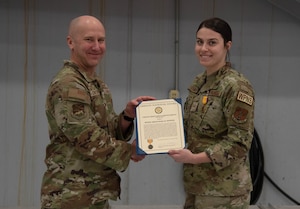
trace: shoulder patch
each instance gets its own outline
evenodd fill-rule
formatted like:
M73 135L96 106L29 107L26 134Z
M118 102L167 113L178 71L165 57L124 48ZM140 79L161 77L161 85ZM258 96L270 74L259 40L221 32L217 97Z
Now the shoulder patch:
M237 96L237 100L245 103L251 106L252 106L253 102L253 97L243 92L239 91Z
M248 110L245 109L240 107L236 107L236 109L232 116L232 119L237 123L245 123L247 120Z

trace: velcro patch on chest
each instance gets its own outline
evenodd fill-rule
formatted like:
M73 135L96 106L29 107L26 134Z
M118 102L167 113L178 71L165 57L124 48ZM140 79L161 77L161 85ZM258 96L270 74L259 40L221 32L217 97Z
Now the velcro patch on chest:
M251 106L253 105L253 97L243 92L239 91L237 96L237 100L245 103Z
M87 94L85 93L86 92L80 89L69 89L68 96L70 98L78 99L80 100L87 101L89 98Z
M220 97L221 93L220 91L216 90L210 90L209 92L209 96L213 96Z

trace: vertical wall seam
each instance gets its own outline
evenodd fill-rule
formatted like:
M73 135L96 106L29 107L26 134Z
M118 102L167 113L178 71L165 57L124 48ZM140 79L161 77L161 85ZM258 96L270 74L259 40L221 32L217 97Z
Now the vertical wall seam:
M268 60L267 77L267 84L266 94L268 98L266 100L266 112L265 119L266 117L268 120L269 110L270 94L270 81L272 73L270 73L272 70L272 49L273 35L274 17L274 7L272 4L271 9L271 17L270 24L271 22L270 29L269 39L268 56ZM265 133L267 133L269 124L267 123L265 123ZM265 134L267 135L269 134Z
M35 129L38 128L36 124L36 111L38 111L37 104L37 65L36 67L37 61L37 50L37 45L36 41L37 39L36 34L37 36L36 27L36 0L30 0L32 1L33 9L32 8L33 14L33 29L32 31L33 35L32 55L33 55L31 59L32 60L33 82L32 80L33 98L33 106L32 113L33 111L32 120L32 142L31 140L33 151L36 150L35 147L37 143L35 143L36 138L36 134ZM33 172L37 169L35 169L36 163L34 163L35 158L33 154L30 154L31 156L30 162L32 163L31 167L32 167L30 175L31 179L36 179L35 176L36 172ZM31 185L30 183L31 189L29 194L30 198L28 204L33 204L34 200L34 191L32 183Z
M241 42L240 43L240 49L239 64L239 68L240 68L239 70L243 72L242 68L243 54L243 45L244 29L244 13L245 1L243 0L241 4L241 14L240 29L241 27L240 38Z
M212 7L213 11L212 12L212 16L215 16L215 12L216 4L215 0L213 0L213 9Z
M176 91L178 89L179 77L179 22L180 8L180 4L179 0L175 0L175 87Z
M127 77L126 78L127 83L126 84L126 98L131 98L132 80L132 19L133 13L132 15L133 5L132 0L128 0L128 15L127 22L128 26L127 33L127 63L126 70L128 73ZM130 170L129 168L128 171L128 175L126 175L127 188L129 191L130 180L129 176ZM127 194L125 198L126 204L129 204L130 199L127 191L126 195Z
M100 0L99 3L100 3L99 6L99 14L101 22L104 24L104 28L105 26L105 0ZM105 80L106 63L106 59L102 59L99 66L100 71L100 75L103 80Z
M22 185L23 168L27 168L24 164L25 161L24 156L25 151L26 133L26 129L27 109L27 84L28 64L28 28L29 14L28 16L29 11L28 10L29 0L24 0L24 66L23 70L24 76L23 83L24 81L23 101L23 111L22 132L21 153L20 158L21 156L20 163L19 179L18 188L18 206L20 206L21 205Z
M5 61L7 62L4 65L8 66L7 67L5 73L5 98L2 99L2 103L4 99L5 104L5 108L3 120L6 121L8 120L9 115L8 110L9 104L8 99L10 94L9 91L9 78L10 64L9 53L6 53ZM4 30L6 34L6 43L10 43L11 39L10 32L11 29L10 24L11 20L10 19L10 11L9 4L7 4L7 16L6 29ZM11 145L5 140L1 146L6 147L5 152L3 156L4 156L1 162L2 164L2 161L4 165L4 162L9 162L9 158L8 153L10 149L9 146ZM8 139L8 133L9 131L7 121L5 124L5 125L1 131L3 131L5 139L7 139ZM1 169L4 175L2 176L6 177L9 177L9 171L6 169ZM4 194L2 198L2 202L5 203L8 196L9 196L7 192L4 192ZM0 185L4 188L8 188L9 182L5 179L3 179L4 185ZM7 46L7 51L9 51L10 45Z
M133 36L132 29L132 15L133 5L132 0L129 0L128 7L128 26L127 43L128 43L127 48L127 69L126 69L128 73L127 80L127 98L129 98L131 97L132 81L132 34Z

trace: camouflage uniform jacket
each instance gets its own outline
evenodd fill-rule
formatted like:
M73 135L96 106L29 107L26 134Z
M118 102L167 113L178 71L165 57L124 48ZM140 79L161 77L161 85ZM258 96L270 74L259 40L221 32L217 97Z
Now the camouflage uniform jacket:
M70 61L65 61L64 66L52 81L49 88L46 103L46 111L49 127L49 134L51 142L46 149L46 156L45 161L47 168L43 178L41 196L42 208L71 208L73 209L87 207L107 199L116 199L120 194L120 178L116 171L124 171L127 167L129 163L131 154L131 145L125 142L130 140L133 132L133 124L129 127L126 136L121 135L120 120L121 115L117 115L114 111L111 94L107 86L98 77L90 78L80 68Z
M213 75L207 76L206 72L197 76L190 87L188 96L184 106L184 123L188 148L194 153L206 152L212 162L194 165L190 164L184 164L184 180L185 190L190 193L198 195L227 196L235 196L248 193L252 190L252 183L250 173L248 154L252 141L254 128L254 92L248 80L239 73L226 65Z

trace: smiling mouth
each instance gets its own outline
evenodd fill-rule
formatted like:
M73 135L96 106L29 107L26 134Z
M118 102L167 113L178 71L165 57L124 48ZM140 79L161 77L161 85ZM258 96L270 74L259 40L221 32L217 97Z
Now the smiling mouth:
M200 55L200 59L203 61L207 61L211 59L213 57L210 55Z
M88 54L96 56L101 55L101 53L90 53Z
M91 57L101 57L102 54L90 54Z
M213 55L202 55L204 54L200 55L200 57L211 57Z

